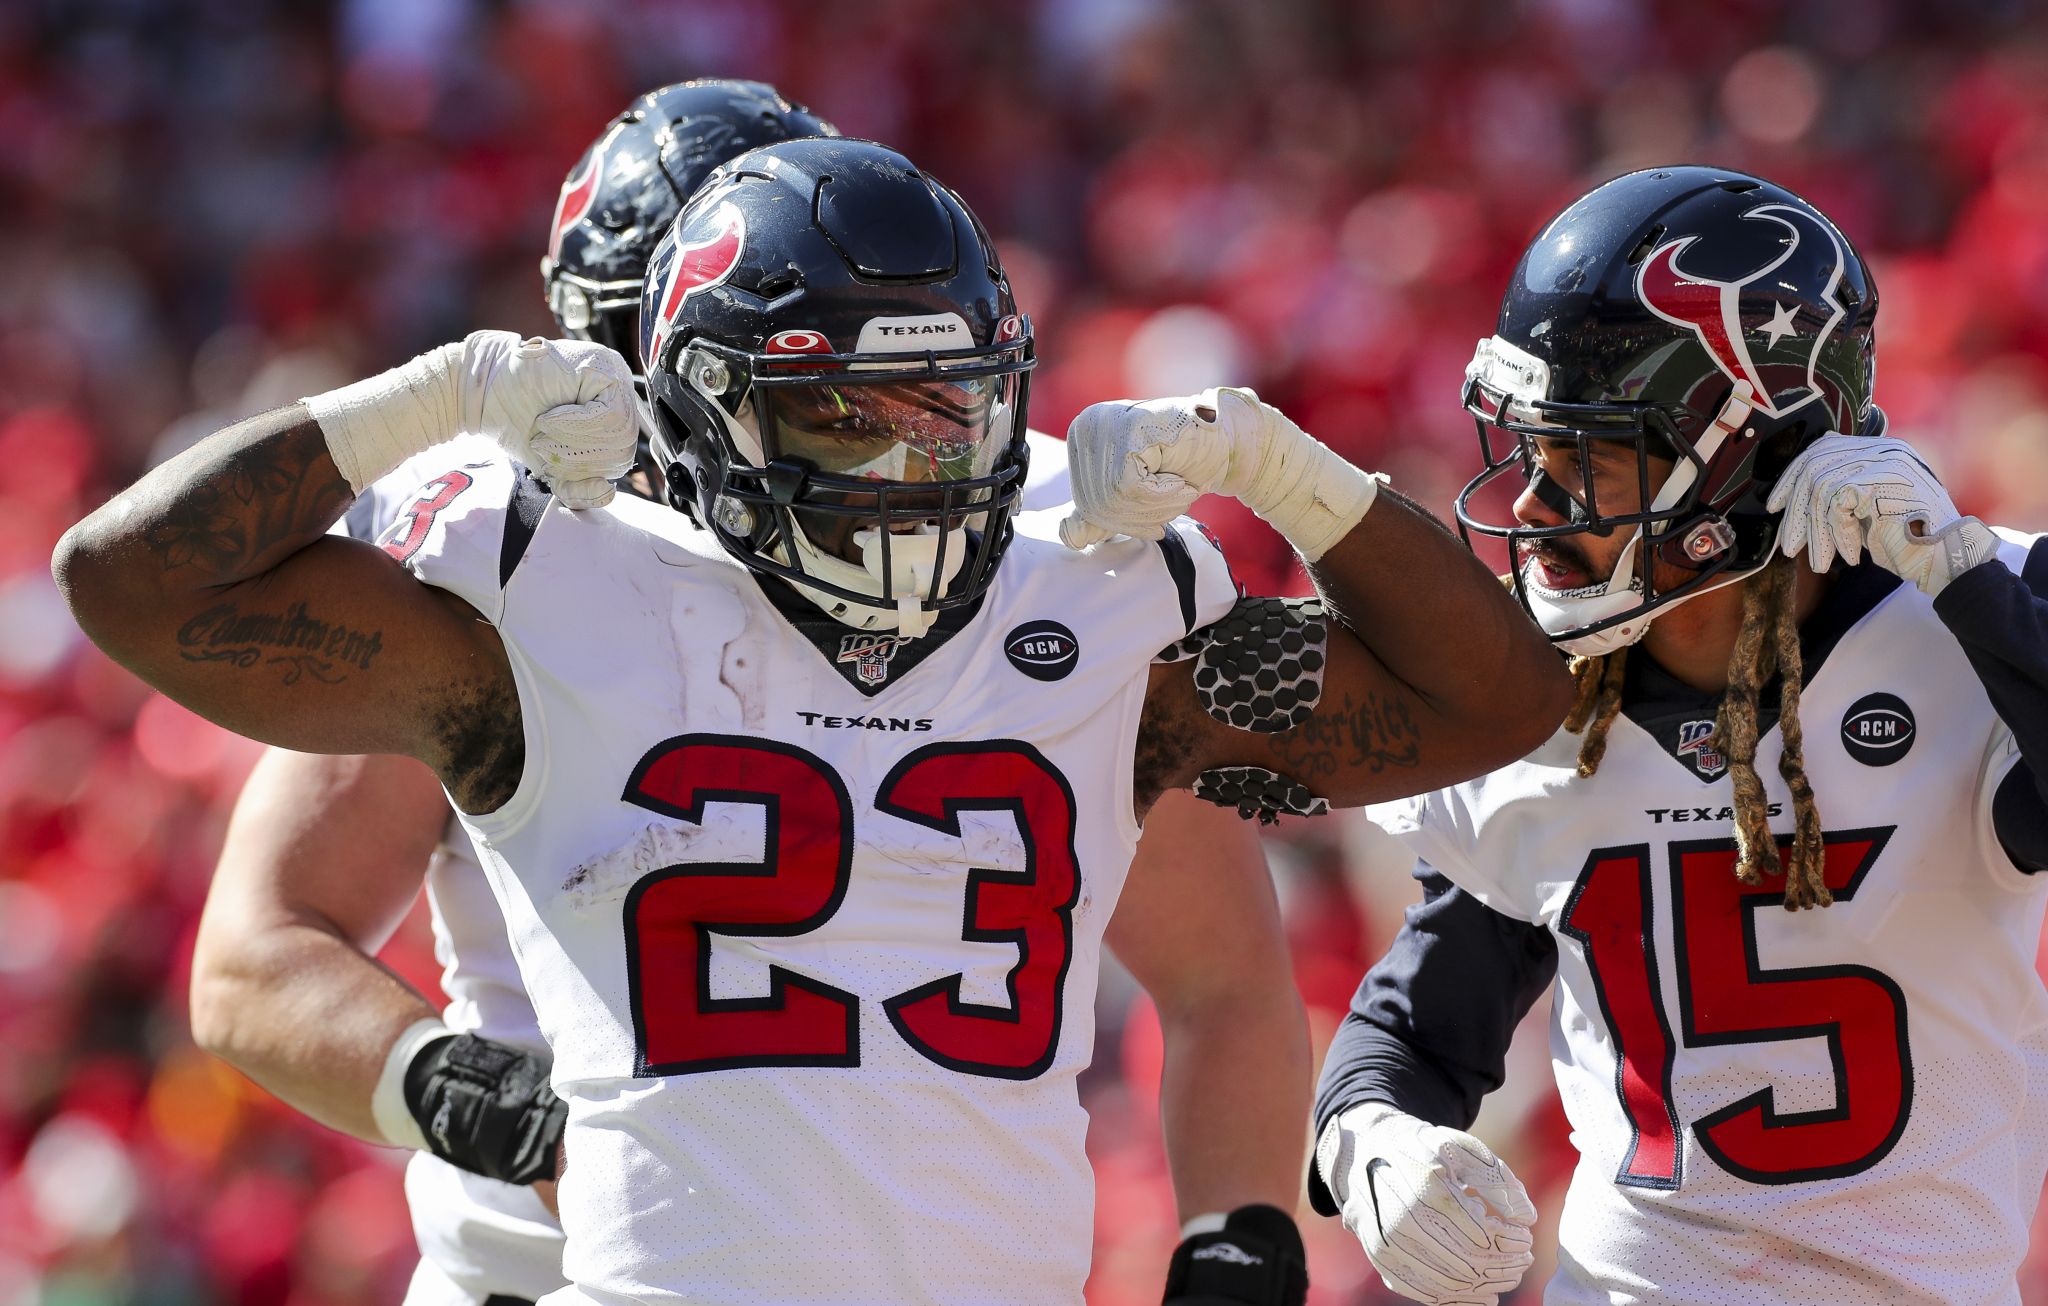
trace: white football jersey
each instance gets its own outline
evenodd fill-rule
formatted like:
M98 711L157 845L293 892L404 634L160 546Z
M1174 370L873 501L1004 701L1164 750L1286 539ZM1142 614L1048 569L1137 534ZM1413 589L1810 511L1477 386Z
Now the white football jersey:
M1056 543L1057 511L1023 515L992 589L975 611L942 620L951 638L910 640L834 626L815 641L798 630L829 619L786 590L779 600L676 512L622 496L607 510L576 515L553 504L522 474L500 463L469 469L454 496L429 482L418 510L429 518L407 565L471 603L501 630L519 686L529 748L521 787L498 812L470 819L571 1111L562 1207L570 1238L565 1268L589 1301L1078 1302L1089 1259L1093 1198L1074 1078L1090 1057L1099 947L1138 833L1131 812L1133 747L1150 664L1164 646L1227 612L1236 595L1220 553L1188 522L1161 544L1121 540L1078 555Z
M494 1294L534 1300L562 1286L562 1228L527 1187L508 1185L465 1172L424 1151L410 1160L405 1183L416 1241L433 1271L423 1273L408 1304L421 1306L455 1292L479 1301ZM531 1001L526 995L500 911L466 832L453 816L427 868L426 893L437 961L442 965L443 1019L450 1027L540 1054L546 1051ZM463 436L417 455L367 489L337 530L402 552L411 544L420 516L410 510L461 490L476 467L504 462L502 447L483 437ZM1051 508L1070 499L1065 441L1029 430L1030 459L1024 494L1025 509Z
M1706 742L1712 721L1615 719L1597 775L1575 776L1578 736L1561 733L1524 761L1455 787L1372 811L1429 863L1496 911L1553 929L1559 941L1551 1053L1580 1159L1560 1223L1560 1265L1546 1303L2011 1303L2044 1174L2040 1122L2048 1037L2048 996L2034 967L2048 880L2019 872L1992 831L1990 799L2017 754L1957 642L1916 587L1898 584L1855 621L1807 680L1800 704L1806 766L1826 833L1831 908L1794 913L1781 909L1782 879L1751 888L1735 880L1730 781ZM1775 832L1789 834L1791 805L1777 768L1781 738L1774 728L1757 749ZM2007 535L2005 560L2018 573L2028 542Z

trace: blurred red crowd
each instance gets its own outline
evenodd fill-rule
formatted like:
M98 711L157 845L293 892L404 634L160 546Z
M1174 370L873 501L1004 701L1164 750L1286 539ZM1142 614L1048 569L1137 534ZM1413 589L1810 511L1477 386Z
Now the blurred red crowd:
M134 1302L312 1306L397 1301L413 1257L394 1158L309 1125L189 1043L183 975L221 824L253 749L164 702L82 644L47 576L48 552L62 528L147 465L233 419L389 364L481 325L547 330L535 266L558 179L608 117L641 89L695 74L769 79L855 133L894 143L962 191L996 234L1041 341L1033 424L1055 432L1092 399L1246 383L1440 512L1476 458L1457 383L1522 244L1570 195L1606 175L1661 161L1723 161L1789 184L1829 211L1874 264L1882 297L1879 401L1944 474L1966 512L2048 530L2048 19L2024 4L1835 0L1797 6L1534 0L1511 9L1478 0L1000 0L965 8L939 0L484 3L480 0L156 1L24 0L0 10L0 896L0 1306ZM1174 1222L1156 1128L1157 1026L1127 984L1105 984L1102 1056L1087 1080L1100 1182L1095 1303L1155 1301ZM1399 863L1354 823L1291 830L1272 846L1304 991L1324 1039L1410 896ZM1554 1217L1570 1162L1538 1047L1483 1125ZM1310 1221L1316 1302L1381 1301L1371 1270L1334 1222ZM1226 502L1210 514L1250 585L1300 587L1280 542ZM390 956L427 987L433 963L415 925ZM2029 1298L2048 1301L2048 1276L2030 1269Z

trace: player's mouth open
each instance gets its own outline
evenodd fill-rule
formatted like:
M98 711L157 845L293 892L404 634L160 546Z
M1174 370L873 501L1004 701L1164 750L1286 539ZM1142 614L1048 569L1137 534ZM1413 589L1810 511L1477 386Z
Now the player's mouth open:
M1530 557L1538 579L1547 588L1558 591L1569 591L1584 588L1593 582L1590 571L1554 550L1539 546L1531 551Z

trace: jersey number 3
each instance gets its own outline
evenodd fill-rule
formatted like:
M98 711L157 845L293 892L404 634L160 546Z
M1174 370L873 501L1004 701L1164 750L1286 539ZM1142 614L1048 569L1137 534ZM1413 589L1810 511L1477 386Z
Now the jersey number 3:
M1782 885L1744 885L1734 877L1736 850L1732 839L1675 842L1669 847L1677 1004L1685 1047L1701 1048L1825 1037L1837 1081L1834 1107L1781 1113L1769 1086L1719 1108L1694 1123L1697 1143L1723 1170L1753 1183L1788 1184L1852 1176L1880 1162L1903 1134L1913 1093L1905 997L1896 982L1876 969L1849 964L1766 970L1759 962L1757 912L1782 904ZM1617 1094L1634 1136L1615 1182L1630 1186L1676 1190L1681 1180L1680 1128L1670 1089L1676 1048L1660 987L1652 902L1652 858L1647 845L1597 850L1590 856L1561 918L1560 931L1580 943L1617 1054ZM1851 899L1892 834L1890 827L1827 833L1824 880L1838 902Z
M858 1066L858 998L781 966L770 966L771 988L764 998L719 999L710 995L711 937L790 936L818 929L837 911L848 888L853 854L854 808L842 779L818 757L796 746L730 736L688 734L657 745L635 767L624 800L692 824L702 823L707 802L746 803L766 808L766 857L758 863L692 862L662 868L636 882L625 902L628 976L639 1076L665 1076L756 1066ZM1050 1067L1057 1048L1079 875L1074 849L1076 801L1064 777L1029 743L1002 740L928 745L910 753L884 778L875 804L881 811L958 837L964 809L1011 812L1026 852L1022 872L977 868L968 874L962 938L1015 944L1019 959L1008 975L1009 1007L963 1002L960 974L939 977L889 998L882 1005L895 1030L923 1056L959 1072L1010 1079L1032 1079Z

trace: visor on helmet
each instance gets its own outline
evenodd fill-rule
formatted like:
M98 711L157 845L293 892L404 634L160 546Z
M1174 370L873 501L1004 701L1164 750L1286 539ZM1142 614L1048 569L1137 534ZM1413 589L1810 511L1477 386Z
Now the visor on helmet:
M1021 495L1025 463L1020 418L1027 401L1027 374L1035 364L1028 329L988 347L894 353L750 353L700 339L685 346L675 368L718 415L732 453L711 496L710 525L729 548L745 547L750 566L835 597L870 607L897 607L907 596L931 612L971 601L981 593L1007 541L1007 522ZM870 581L836 580L804 562L798 538L833 539L875 530L879 575ZM935 524L947 538L914 594L901 588L893 564L898 534ZM789 332L784 339L822 347L816 332Z
M986 477L1010 444L1018 380L1014 374L952 381L862 383L853 376L845 382L761 387L758 406L765 457L800 459L822 474L912 484L939 484Z

